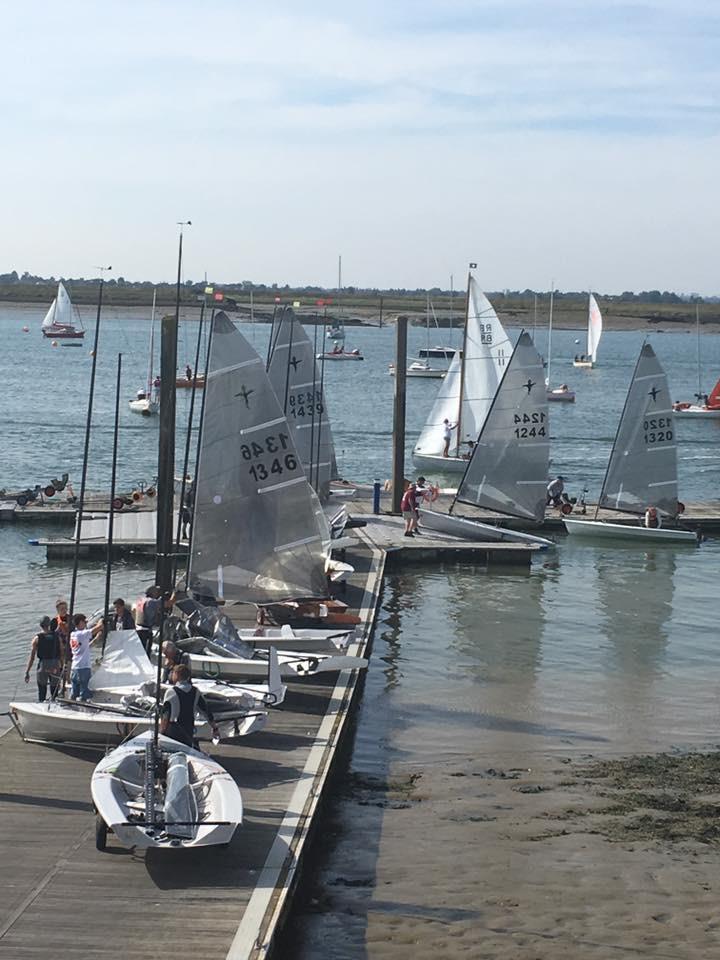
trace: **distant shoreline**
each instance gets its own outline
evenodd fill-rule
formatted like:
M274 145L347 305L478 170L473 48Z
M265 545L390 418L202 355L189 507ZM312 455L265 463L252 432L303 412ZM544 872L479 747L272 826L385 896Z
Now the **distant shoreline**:
M604 308L602 304L604 330L668 333L696 333L694 305L669 305L629 304L630 310L621 309L624 305L613 303ZM375 307L343 305L343 311L326 312L301 302L301 306L295 311L306 325L329 323L340 318L348 327L378 328L380 315ZM586 329L586 304L564 304L560 301L556 306L553 317L553 329L583 333ZM531 331L534 327L534 310L518 305L507 307L494 303L502 324L515 329L522 328ZM47 311L44 303L0 299L0 310L17 311L28 325L39 324ZM104 306L105 322L111 322L118 317L118 312L140 319L150 318L151 304L107 302ZM383 326L394 326L397 316L406 315L412 326L425 326L425 311L398 304L397 300L383 313ZM715 304L705 304L705 317L701 314L700 333L720 334L720 311ZM271 323L275 305L260 301L253 308L255 323ZM186 322L198 321L201 304L182 303L181 318ZM248 303L237 303L237 310L227 310L232 319L248 320L251 314ZM442 330L450 328L450 312L437 308L434 323ZM94 318L96 306L82 303L78 308L84 323L90 324ZM547 316L544 310L538 314L537 331L543 336L547 330ZM460 328L462 318L456 309L453 319L454 329ZM160 315L171 312L165 304L159 311ZM293 300L283 298L283 305L292 305ZM223 304L215 304L221 310Z

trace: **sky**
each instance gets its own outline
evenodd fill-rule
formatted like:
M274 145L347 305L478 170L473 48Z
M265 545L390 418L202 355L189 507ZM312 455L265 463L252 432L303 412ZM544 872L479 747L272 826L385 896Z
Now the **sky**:
M601 292L652 289L718 294L720 135L720 4L703 0L425 0L265 2L251 0L33 1L3 0L0 70L0 273L14 269L49 276L94 276L98 264L113 264L113 275L135 280L171 280L175 273L178 220L193 220L185 235L185 277L336 286L338 255L343 259L343 286L397 287L463 286L468 261L478 262L477 278L485 289L594 289Z

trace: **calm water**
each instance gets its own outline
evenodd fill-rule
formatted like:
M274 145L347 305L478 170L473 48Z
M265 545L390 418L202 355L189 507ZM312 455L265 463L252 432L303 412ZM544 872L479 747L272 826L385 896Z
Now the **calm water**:
M534 752L595 753L709 744L718 738L718 665L715 615L720 539L697 548L592 546L563 541L556 553L543 555L529 572L491 574L463 567L413 571L387 579L372 661L359 716L351 764L355 772L372 774L399 765L426 765L472 754L511 757L531 765ZM42 313L4 309L0 314L4 351L2 406L2 484L36 483L64 470L79 478L91 335L83 348L53 348L36 333L21 334L22 323L37 326ZM553 382L567 381L577 391L578 403L552 410L553 463L577 492L587 482L591 497L597 493L642 334L607 332L601 346L602 365L594 371L573 371L576 332L557 331L554 336ZM343 475L360 480L388 477L393 382L386 370L392 357L394 330L348 330L347 347L360 346L367 361L326 366L326 389ZM52 531L3 524L0 528L0 561L4 587L0 601L0 641L4 668L0 673L0 700L4 704L18 687L34 623L69 586L69 565L52 565L26 539ZM95 487L108 485L114 366L118 350L126 355L128 398L143 381L148 320L109 312L101 337L97 413L90 476ZM720 423L678 423L681 495L687 501L717 498L720 461ZM155 474L157 426L123 410L121 474L124 484ZM690 397L696 389L694 334L654 334L652 340L678 398ZM438 382L408 381L408 455L432 402ZM353 834L352 800L339 796L334 803L344 838L330 844L321 867L331 875L348 844L363 845L363 836ZM296 915L297 957L317 956L313 946L328 941L327 915ZM113 571L113 594L136 595L153 576L150 567L126 564ZM103 596L104 574L100 564L82 567L79 604L93 609ZM705 390L720 376L720 337L704 336ZM179 353L181 365L192 357L196 323L186 324ZM244 326L244 332L264 351L269 328ZM423 329L410 330L411 354L426 342ZM333 917L333 936L343 931L344 918ZM188 399L179 399L181 420Z

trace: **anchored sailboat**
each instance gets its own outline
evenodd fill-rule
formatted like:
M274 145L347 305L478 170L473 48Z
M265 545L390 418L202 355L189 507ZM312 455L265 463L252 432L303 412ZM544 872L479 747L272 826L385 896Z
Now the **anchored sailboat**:
M434 404L413 452L414 463L420 470L464 473L468 459L462 455L462 447L475 442L480 432L513 348L495 311L470 272L468 276L468 289L466 315L462 351L455 354L441 386ZM448 456L444 456L446 432L455 433L455 439L449 443Z
M459 502L538 524L544 519L549 458L549 421L542 362L529 334L521 332L469 460L465 460L466 470L448 515L425 509L421 509L421 522L424 527L473 540L507 540L536 543L546 547L555 545L547 539L451 515Z
M551 387L552 338L553 324L554 288L554 282L550 294L550 301L548 325L547 359L546 362L546 376L545 380L547 397L548 401L557 402L575 402L575 392L570 389L568 385L564 383L555 388Z
M59 282L56 296L52 302L42 323L41 328L44 337L55 339L77 339L84 338L86 332L82 328L82 323L78 316L80 324L80 329L76 328L73 322L73 306L70 298L63 283Z
M156 415L159 410L159 402L157 398L157 388L154 383L153 369L154 353L154 342L156 299L156 293L154 289L151 317L150 339L147 378L145 390L139 390L136 397L129 401L130 410L143 416L149 416Z
M720 418L720 379L715 385L709 396L702 392L701 359L699 307L696 302L696 342L697 364L697 391L695 395L695 403L688 401L681 401L673 403L673 411L676 416L704 419L715 419Z
M602 316L596 300L593 294L589 292L588 313L587 346L586 353L575 357L573 363L574 367L589 368L593 368L597 361L597 352L602 333Z
M667 377L650 344L645 343L641 350L631 382L593 520L563 519L567 532L573 535L680 542L696 542L696 534L687 530L663 527L661 517L676 518L683 509L677 497L677 459L672 407ZM650 507L657 511L657 527L635 526L597 520L597 512L601 508L644 516Z

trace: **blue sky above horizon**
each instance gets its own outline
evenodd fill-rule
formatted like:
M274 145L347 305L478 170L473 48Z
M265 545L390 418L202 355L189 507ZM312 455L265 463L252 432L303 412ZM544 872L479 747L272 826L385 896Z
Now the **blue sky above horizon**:
M4 229L0 235L0 272L13 269L60 275L92 275L91 264L112 261L117 274L134 279L172 278L177 219L189 218L187 276L334 285L338 253L343 255L345 283L366 286L445 286L474 259L486 288L548 288L551 277L560 287L606 291L655 288L718 294L714 251L719 224L716 183L720 154L720 6L703 0L603 0L476 0L304 3L214 0L202 5L187 0L111 3L39 1L23 9L5 7L0 92Z

